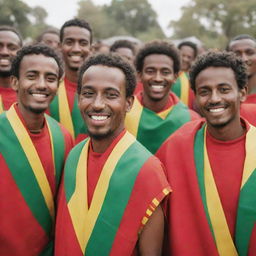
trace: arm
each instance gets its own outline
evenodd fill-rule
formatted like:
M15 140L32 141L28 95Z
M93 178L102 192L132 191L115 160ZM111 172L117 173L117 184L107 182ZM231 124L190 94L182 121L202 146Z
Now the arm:
M151 217L149 219L142 231L139 238L139 255L144 256L157 256L161 255L162 247L164 232L164 215L161 206L158 206L155 210Z

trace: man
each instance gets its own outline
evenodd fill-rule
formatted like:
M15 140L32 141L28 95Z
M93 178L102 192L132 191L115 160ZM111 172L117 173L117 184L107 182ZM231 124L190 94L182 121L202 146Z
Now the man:
M182 41L178 46L179 52L180 50L181 64L181 70L177 79L171 89L181 100L184 104L186 104L189 108L193 108L194 96L193 90L190 87L188 73L193 62L197 56L198 50L197 51L197 46L193 42L187 41Z
M65 156L72 147L72 139L68 132L58 124L55 120L44 114L57 91L59 79L62 77L63 71L60 60L53 50L46 46L29 46L21 49L12 63L12 85L17 94L18 103L11 106L11 108L0 116L0 212L0 255L21 256L53 255L53 228L55 212L55 198L59 183Z
M0 114L5 110L9 109L9 108L16 100L16 95L15 91L11 87L11 75L10 73L12 60L16 55L17 51L21 48L22 44L22 40L20 35L17 30L12 27L6 26L0 26Z
M240 58L236 57L234 53L220 52L213 51L199 57L190 72L190 81L195 94L198 106L207 121L196 121L185 125L168 139L166 143L159 149L157 155L166 167L167 175L174 192L170 195L169 206L169 237L168 242L171 255L193 255L202 256L209 255L213 256L222 255L255 255L256 249L256 225L255 180L256 128L240 118L240 105L245 99L247 78L245 65Z
M135 63L139 78L143 85L144 90L136 95L135 102L130 113L127 114L126 121L126 129L133 134L153 155L161 145L169 136L171 134L184 124L192 119L198 118L198 115L194 112L186 107L170 89L177 77L179 70L179 56L175 47L167 42L161 41L154 41L145 45L138 53Z
M102 54L91 57L82 67L79 76L78 86L79 104L80 109L87 126L90 139L82 142L75 147L71 152L66 163L64 178L61 189L57 215L55 252L57 256L72 255L104 255L129 256L134 254L138 249L140 255L161 255L164 221L163 212L159 204L171 190L166 180L160 161L151 154L124 129L124 120L126 112L130 110L133 100L133 92L136 82L132 67L120 57Z
M43 43L47 45L55 50L59 51L60 43L60 39L59 30L55 29L48 29L44 31L36 38L36 42L39 43Z
M236 36L232 39L231 40L228 45L227 50L233 52L237 55L241 57L246 64L247 69L248 81L248 95L246 100L245 103L256 103L256 39L249 35L244 34Z
M61 50L63 57L65 65L65 76L64 80L60 85L58 95L54 100L50 106L50 114L58 121L65 126L74 138L81 133L87 133L78 107L76 89L77 91L78 70L83 63L87 58L91 52L92 36L92 31L90 25L85 20L77 19L73 19L64 23L64 24L60 30L60 34Z

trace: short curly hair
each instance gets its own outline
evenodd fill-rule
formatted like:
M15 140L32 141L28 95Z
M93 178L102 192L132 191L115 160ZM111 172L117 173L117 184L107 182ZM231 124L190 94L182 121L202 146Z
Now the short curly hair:
M92 66L102 65L104 66L117 68L121 70L124 73L126 82L126 97L128 97L132 96L136 85L136 79L135 72L131 65L125 61L118 55L114 53L110 53L112 54L97 54L90 57L89 58L81 67L79 72L78 81L77 91L79 95L81 93L82 81L83 75L88 68Z
M20 49L14 59L12 63L11 72L12 75L18 78L19 78L19 76L20 64L23 58L28 55L35 55L33 54L40 55L44 55L44 56L53 58L56 62L59 68L59 72L58 77L59 79L62 78L64 72L63 69L63 65L62 61L56 52L51 48L43 44L34 44L36 45L32 45L26 46Z
M110 48L110 52L115 52L117 49L122 48L127 48L131 50L134 56L135 54L135 48L132 42L131 42L127 40L118 40L114 42Z
M20 41L20 46L24 45L23 44L23 40L21 35L19 31L15 28L11 26L5 25L1 25L0 27L0 31L10 31L16 34L18 37Z
M231 68L234 72L236 81L239 88L240 89L242 89L246 87L247 82L247 78L246 67L242 59L237 56L232 52L211 50L201 55L197 58L195 62L192 66L189 74L191 87L195 93L196 91L195 80L200 72L210 67L222 67Z
M80 27L85 29L89 31L90 33L90 44L92 44L93 38L93 34L92 29L90 25L86 20L82 19L75 18L70 20L69 20L65 22L62 26L60 30L60 42L63 42L64 33L64 29L67 27L75 26L76 27Z
M198 49L196 44L190 41L184 41L179 44L178 45L178 49L180 50L183 46L187 46L193 49L194 53L194 58L196 58L198 54Z
M140 49L135 60L135 65L137 72L141 73L143 69L144 61L145 58L150 55L155 54L161 54L165 55L169 57L173 60L174 70L175 75L179 72L180 68L180 60L179 53L176 47L172 44L168 42L160 40L154 40L144 45L144 47Z
M231 43L235 41L247 39L252 40L255 44L255 48L256 46L256 40L253 36L246 34L242 34L238 35L232 38L227 45L226 48L227 51L231 51L230 48Z

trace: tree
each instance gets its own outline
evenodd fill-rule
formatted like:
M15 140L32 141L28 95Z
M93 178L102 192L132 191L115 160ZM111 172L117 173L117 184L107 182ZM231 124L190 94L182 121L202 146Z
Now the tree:
M220 0L191 0L190 4L186 7L182 7L182 17L177 21L171 22L170 25L174 30L174 34L176 38L181 38L191 36L195 36L204 42L210 47L224 48L228 41L237 34L247 33L254 35L256 28L256 17L255 0L232 0L228 1Z

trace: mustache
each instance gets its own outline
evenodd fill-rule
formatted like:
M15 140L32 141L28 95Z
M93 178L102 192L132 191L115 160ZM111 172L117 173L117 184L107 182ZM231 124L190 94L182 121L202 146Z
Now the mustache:
M214 103L210 103L206 105L206 108L214 108L223 107L223 108L227 107L227 104Z

